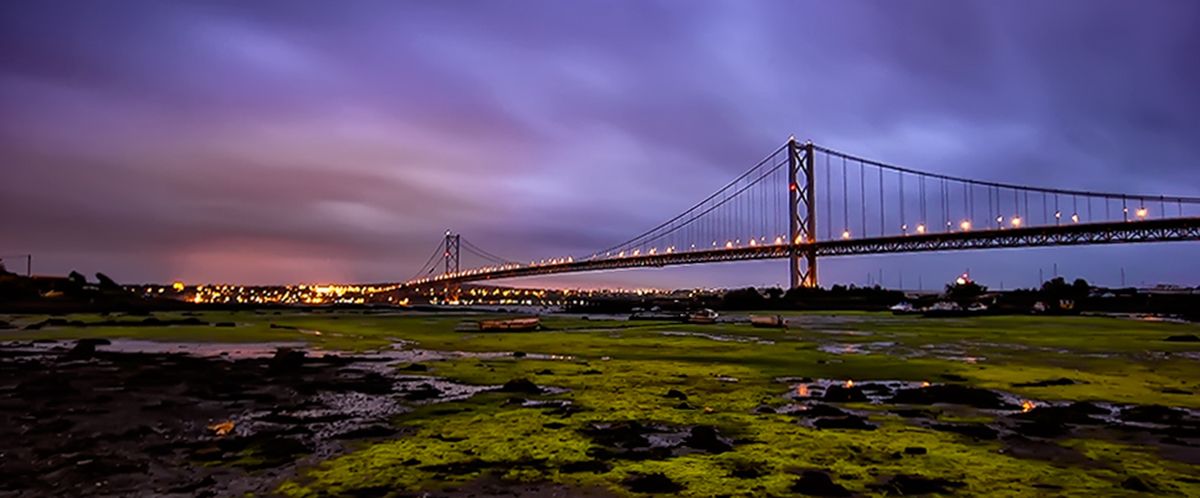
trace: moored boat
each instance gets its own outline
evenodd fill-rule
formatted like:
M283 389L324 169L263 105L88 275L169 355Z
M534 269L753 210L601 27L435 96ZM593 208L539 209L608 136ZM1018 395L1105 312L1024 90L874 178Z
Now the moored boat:
M479 320L479 330L486 331L522 331L537 330L540 326L540 317L523 317L519 318L490 320Z

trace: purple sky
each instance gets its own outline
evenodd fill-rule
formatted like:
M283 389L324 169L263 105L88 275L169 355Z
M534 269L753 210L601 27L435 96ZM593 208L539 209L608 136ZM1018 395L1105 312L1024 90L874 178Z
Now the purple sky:
M0 254L33 252L38 273L105 272L120 281L275 283L305 281L395 281L412 276L447 227L495 253L523 260L582 254L622 240L682 210L727 182L792 135L836 148L925 170L986 179L1070 188L1200 195L1200 3L1184 1L767 2L763 1L281 2L44 2L20 0L0 3ZM1130 282L1200 283L1196 244L1178 244L905 255L823 260L822 282L855 281L883 269L886 283L937 286L965 268L992 286L1033 285L1040 267L1116 285L1123 267ZM786 282L786 262L776 261L519 280L519 284L658 286L762 285Z

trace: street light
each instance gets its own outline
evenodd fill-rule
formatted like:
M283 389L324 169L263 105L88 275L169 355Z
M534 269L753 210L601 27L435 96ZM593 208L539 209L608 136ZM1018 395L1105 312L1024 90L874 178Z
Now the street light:
M1015 216L1010 221L1011 225L1015 228L1020 226L1022 222L1021 218L1019 216Z
M962 231L969 231L971 228L971 224L970 220L964 220L960 223L960 227Z

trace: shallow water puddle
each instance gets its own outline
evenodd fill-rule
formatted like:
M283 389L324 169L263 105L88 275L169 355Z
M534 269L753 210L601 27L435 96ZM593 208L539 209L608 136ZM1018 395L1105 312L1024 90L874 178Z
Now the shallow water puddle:
M722 342L751 343L766 345L772 345L776 343L774 341L751 336L735 336L696 332L674 331L663 331L658 334L666 336L674 336L697 337Z

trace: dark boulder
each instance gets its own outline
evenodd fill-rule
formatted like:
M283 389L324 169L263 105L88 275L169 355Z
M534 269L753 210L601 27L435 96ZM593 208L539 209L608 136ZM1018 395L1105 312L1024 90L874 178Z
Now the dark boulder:
M823 397L824 401L837 402L866 402L868 399L861 387L848 387L840 385L831 385L826 390Z
M636 493L649 493L653 494L672 493L677 493L683 490L683 486L673 481L662 473L640 474L635 473L626 478L622 483L628 489Z
M804 472L791 486L791 491L802 495L813 496L840 497L851 496L850 491L841 485L834 483L830 477L825 472L809 470Z
M940 384L926 387L905 389L898 390L889 402L896 404L957 404L986 409L1010 409L1015 407L1007 402L997 393L990 390L955 384Z
M663 396L670 399L675 399L687 401L688 397L685 393L675 389L669 389Z
M422 383L414 389L410 390L403 395L405 399L412 401L420 401L439 398L443 394L441 390L430 384L426 383Z
M399 371L416 372L425 372L429 370L429 367L423 364L419 363L411 363L411 364L398 368Z
M1147 483L1138 477L1134 476L1131 476L1120 483L1121 488L1134 491L1146 493L1150 493L1155 490Z
M820 418L813 422L814 427L825 429L839 429L862 430L875 430L877 427L869 422L864 418L852 415L848 415L843 417L829 418Z
M1200 342L1200 336L1193 334L1186 334L1182 335L1174 335L1166 337L1163 341L1172 342Z
M539 394L543 392L543 389L527 379L520 378L522 379L513 379L505 383L500 389L501 392L531 394Z
M695 426L691 430L688 436L684 439L683 444L691 448L696 449L715 454L723 453L732 450L732 445L721 438L715 428L708 426Z
M964 487L964 483L941 478L927 478L922 476L901 474L894 476L884 484L872 486L876 489L883 491L888 495L898 495L902 496L932 494L951 494L954 488Z
M968 423L966 424L935 424L930 426L932 429L945 432L949 432L964 435L979 440L993 440L997 439L1000 432L996 429L981 423Z
M270 360L269 365L270 370L277 372L287 372L294 371L302 367L306 356L306 352L302 350L295 350L288 348L278 348Z

